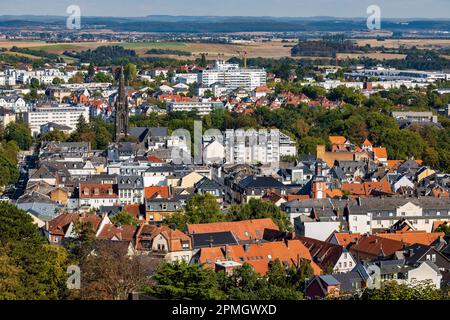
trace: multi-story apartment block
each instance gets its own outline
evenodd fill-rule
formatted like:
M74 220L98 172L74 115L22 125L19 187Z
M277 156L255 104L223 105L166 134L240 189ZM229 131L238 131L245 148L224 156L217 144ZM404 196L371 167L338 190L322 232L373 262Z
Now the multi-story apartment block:
M87 121L85 122L89 122L89 107L79 106L59 105L48 105L39 107L35 107L28 111L24 113L24 122L29 125L33 136L39 135L42 126L50 122L65 126L72 128L71 131L75 130L78 121L81 115Z
M296 148L295 144L287 135L280 133L278 129L264 130L248 130L246 131L241 129L237 130L230 129L225 131L225 152L226 162L230 164L251 164L260 163L264 164L277 163L280 159L281 156L296 154Z
M169 112L176 112L187 111L187 112L196 110L199 115L202 116L208 115L210 113L215 109L223 108L223 102L205 101L181 101L179 102L171 102L169 105Z
M263 69L240 68L238 64L228 64L221 60L217 61L214 69L206 70L202 71L201 81L202 85L208 87L216 83L220 83L230 91L238 88L242 88L251 91L258 87L266 86L267 75L265 70Z
M226 162L229 163L248 164L259 163L271 163L279 160L279 139L272 137L271 132L275 135L280 133L276 131L270 132L266 130L255 131L257 130L231 130L233 129L225 131Z

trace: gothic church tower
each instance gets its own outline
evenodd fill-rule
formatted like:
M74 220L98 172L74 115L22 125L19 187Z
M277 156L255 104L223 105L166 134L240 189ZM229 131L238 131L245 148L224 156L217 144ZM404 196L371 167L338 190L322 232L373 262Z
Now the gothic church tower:
M122 66L121 68L118 93L117 98L115 104L115 126L114 141L117 142L119 141L121 137L125 137L128 136L128 125L129 117L128 102L127 95L125 91L124 71Z

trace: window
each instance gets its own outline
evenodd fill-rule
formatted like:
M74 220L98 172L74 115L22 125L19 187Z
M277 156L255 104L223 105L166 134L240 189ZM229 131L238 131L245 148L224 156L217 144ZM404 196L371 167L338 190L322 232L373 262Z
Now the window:
M436 254L432 254L431 262L432 260L432 262L436 262Z
M353 216L353 221L357 221L357 216Z
M429 224L429 220L427 218L425 221L425 224Z

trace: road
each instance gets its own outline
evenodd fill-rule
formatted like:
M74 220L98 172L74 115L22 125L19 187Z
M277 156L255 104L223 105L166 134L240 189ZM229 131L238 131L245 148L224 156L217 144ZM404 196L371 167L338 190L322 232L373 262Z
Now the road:
M35 143L31 148L31 155L25 155L30 153L30 152L19 152L18 159L19 181L14 185L9 187L5 193L3 197L8 197L11 201L15 201L24 194L27 184L29 176L29 170L35 168L38 157L37 151L38 152L37 146Z

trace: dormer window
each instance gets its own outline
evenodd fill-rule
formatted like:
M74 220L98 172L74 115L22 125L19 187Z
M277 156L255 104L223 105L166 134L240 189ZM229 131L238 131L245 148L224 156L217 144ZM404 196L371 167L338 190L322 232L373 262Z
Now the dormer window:
M111 188L108 189L108 194L111 195L113 194L113 189Z
M99 188L95 188L94 191L94 195L99 195L100 193Z
M89 195L90 191L89 188L84 188L83 193L85 195Z

